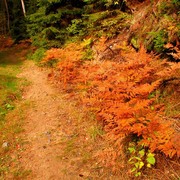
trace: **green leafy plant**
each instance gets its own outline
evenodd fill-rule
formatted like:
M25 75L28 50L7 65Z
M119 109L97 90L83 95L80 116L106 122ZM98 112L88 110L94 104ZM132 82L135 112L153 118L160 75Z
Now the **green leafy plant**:
M129 145L128 150L130 154L129 163L132 164L133 168L132 166L131 172L137 177L141 175L142 169L146 167L151 168L156 163L155 154L151 153L148 149L148 151L142 146L139 147L134 144L136 143L129 143Z
M46 50L44 48L41 48L37 49L34 53L34 54L29 58L38 62L43 58Z
M91 48L87 48L83 54L83 55L82 59L85 60L92 60L93 58L93 50Z
M92 47L93 43L93 39L91 38L87 39L84 39L83 44L85 52L84 50L82 59L85 60L92 60L93 58L93 51L91 47Z
M82 19L74 19L70 22L73 24L71 24L66 28L70 35L80 34L84 33L82 31Z
M180 7L180 1L178 0L172 0L171 4L172 3L174 5L176 6L174 7Z
M164 1L162 2L161 2L159 6L158 7L158 8L160 15L166 14L167 13L169 9L168 4L168 3Z
M175 12L179 12L180 5L180 1L178 0L171 0L170 2L164 1L161 2L158 7L159 15L162 16L169 14L171 14Z
M36 3L38 6L37 10L33 13L27 16L27 31L30 37L33 41L33 45L40 47L48 48L51 47L60 47L68 37L69 33L73 35L79 32L77 31L80 30L79 23L76 19L81 16L83 10L80 4L80 6L76 7L73 2L61 1L54 0L52 1L39 1Z
M7 103L6 102L5 107L7 110L13 110L15 108L14 105Z
M162 52L163 52L164 48L164 46L167 42L168 40L168 36L166 31L165 30L161 30L156 32L151 32L148 34L152 35L153 39L153 46L155 51L159 53Z

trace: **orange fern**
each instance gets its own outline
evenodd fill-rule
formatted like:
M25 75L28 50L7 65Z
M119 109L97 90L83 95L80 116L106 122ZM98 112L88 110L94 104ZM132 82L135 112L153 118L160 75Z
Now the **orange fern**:
M172 157L176 155L180 156L180 152L175 141L177 134L168 120L164 121L164 108L163 104L158 104L153 94L159 87L160 84L169 77L179 78L179 72L180 68L179 64L169 63L165 61L160 62L151 56L146 54L144 49L142 48L139 53L132 53L131 57L127 57L128 61L120 63L109 61L101 61L83 62L81 59L83 48L79 45L72 44L63 49L54 49L47 51L47 55L44 60L50 60L57 57L60 61L57 68L60 73L58 79L65 83L73 86L74 90L78 91L82 102L83 103L97 114L97 119L103 122L105 131L106 131L109 138L114 141L120 146L119 141L124 137L133 134L139 137L141 145L149 147L152 152L158 150L163 152L168 156ZM102 44L106 41L102 38ZM103 49L99 47L101 51Z

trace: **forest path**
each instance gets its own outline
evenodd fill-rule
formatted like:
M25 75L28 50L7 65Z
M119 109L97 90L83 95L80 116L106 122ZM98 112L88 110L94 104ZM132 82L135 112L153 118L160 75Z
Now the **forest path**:
M69 136L65 132L66 127L62 126L62 122L70 120L68 119L70 118L66 115L67 111L77 111L72 109L71 103L68 104L61 93L48 82L47 77L47 72L46 72L37 66L31 61L27 61L24 63L23 72L19 76L27 79L30 81L30 85L24 93L23 97L24 101L29 102L29 107L24 124L25 133L23 134L25 141L29 142L25 146L25 150L22 154L21 162L25 169L32 171L31 176L27 179L39 179L46 180L53 179L51 180L62 179L79 179L77 175L68 175L63 172L66 168L64 163L58 158L62 152L62 146L61 144L63 137Z
M109 144L102 137L102 131L94 119L94 115L87 114L82 105L80 108L75 100L68 98L69 94L64 92L48 80L48 75L49 71L48 68L43 68L39 67L32 61L26 60L24 63L21 74L19 74L19 78L26 78L31 84L24 90L23 97L23 101L28 107L25 111L24 127L24 131L21 135L24 140L23 150L20 154L20 163L25 171L31 171L30 175L24 178L30 180L88 180L114 180L119 179L119 175L114 174L110 168L102 166L100 159L97 159L97 154L107 147L109 148ZM126 173L126 169L122 174Z

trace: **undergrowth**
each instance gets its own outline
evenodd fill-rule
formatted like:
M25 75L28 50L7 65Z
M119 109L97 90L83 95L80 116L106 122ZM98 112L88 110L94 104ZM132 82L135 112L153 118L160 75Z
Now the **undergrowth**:
M83 44L79 45L75 44L71 44L63 49L52 49L47 51L43 62L46 63L54 59L58 59L59 61L55 70L48 76L64 83L64 89L71 94L71 96L75 95L79 97L81 104L85 105L90 111L96 113L96 118L103 126L107 138L115 144L120 151L116 152L113 159L106 163L113 164L113 161L122 153L122 143L124 138L129 137L136 137L136 146L143 147L148 158L152 153L163 152L168 158L179 157L180 151L178 144L176 142L179 136L178 130L174 127L175 123L171 119L179 119L179 110L174 111L174 113L167 117L167 104L165 100L170 95L162 96L165 91L162 87L173 87L168 84L172 84L176 81L179 81L180 75L180 63L170 63L165 60L161 61L156 57L146 54L145 49L141 48L140 52L136 53L131 52L131 56L124 54L124 60L122 63L105 60L101 61L94 60L90 61L86 61L82 59ZM172 108L178 105L177 100L173 102ZM180 92L176 91L176 96ZM153 159L152 165L155 163Z

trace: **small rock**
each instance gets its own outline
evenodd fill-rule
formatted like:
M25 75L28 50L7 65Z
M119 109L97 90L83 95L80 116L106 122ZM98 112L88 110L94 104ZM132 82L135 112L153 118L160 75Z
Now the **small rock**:
M84 175L83 174L79 174L80 177L84 177Z
M10 145L9 144L8 142L4 142L2 145L2 148L6 148Z
M80 177L84 177L88 178L90 173L85 171L85 172L80 173L79 175Z

